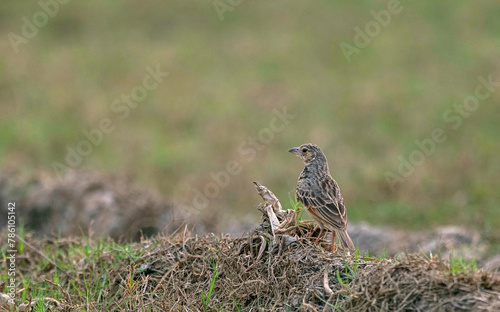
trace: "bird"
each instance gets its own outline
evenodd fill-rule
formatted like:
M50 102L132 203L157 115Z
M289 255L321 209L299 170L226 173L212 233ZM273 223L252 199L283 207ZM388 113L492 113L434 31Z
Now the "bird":
M332 252L336 252L335 243L335 239L337 235L339 239L339 247L344 250L354 250L355 248L353 243L347 232L347 214L343 198L337 183L331 176L327 160L322 150L316 144L308 143L287 150L299 157L303 162L305 166L299 177L297 184L296 193L297 201L301 202L305 208L313 218L319 225L320 231L316 244L324 229L326 228L332 231Z

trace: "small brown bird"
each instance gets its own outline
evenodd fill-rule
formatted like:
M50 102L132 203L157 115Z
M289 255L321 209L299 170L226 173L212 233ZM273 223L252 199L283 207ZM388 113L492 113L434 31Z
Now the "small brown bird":
M288 151L299 157L304 162L305 167L299 177L296 190L297 200L301 202L314 219L319 223L320 229L320 237L325 227L332 231L332 251L335 251L335 237L338 236L341 249L355 249L355 248L347 232L347 215L340 189L336 181L331 177L326 157L319 147L314 144L308 143L297 147L292 148Z

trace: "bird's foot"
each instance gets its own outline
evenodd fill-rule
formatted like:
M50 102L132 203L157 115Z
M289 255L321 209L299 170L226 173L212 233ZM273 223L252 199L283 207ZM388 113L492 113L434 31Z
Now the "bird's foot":
M318 225L314 225L314 228L309 232L309 236L307 237L312 238L314 234L319 227Z
M320 232L317 237L314 244L317 245L318 245L319 242L323 233L324 229L322 228L321 227Z

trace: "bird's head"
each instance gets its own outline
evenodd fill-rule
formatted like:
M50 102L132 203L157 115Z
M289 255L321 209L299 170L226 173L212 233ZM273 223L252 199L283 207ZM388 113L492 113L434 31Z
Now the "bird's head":
M301 145L302 146L292 148L287 151L292 153L299 157L303 161L306 166L315 163L326 163L326 158L324 154L318 146L314 144L310 143L306 143Z

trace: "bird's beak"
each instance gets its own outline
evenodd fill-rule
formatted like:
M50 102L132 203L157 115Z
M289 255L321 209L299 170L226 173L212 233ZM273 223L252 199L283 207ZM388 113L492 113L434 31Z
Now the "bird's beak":
M290 149L287 151L291 153L298 154L296 153L300 150L299 149L298 147L294 147Z

